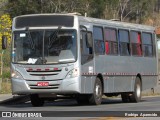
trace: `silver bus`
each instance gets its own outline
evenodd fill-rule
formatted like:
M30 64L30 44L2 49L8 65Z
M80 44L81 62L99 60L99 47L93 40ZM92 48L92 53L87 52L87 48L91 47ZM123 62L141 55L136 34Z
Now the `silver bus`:
M81 16L74 14L33 14L27 15L18 16L13 19L12 32L11 64L12 94L25 95L30 95L32 106L42 106L45 100L55 95L60 95L74 97L79 104L92 104L97 105L101 104L103 95L110 96L114 96L121 95L123 102L140 102L142 91L153 87L157 84L158 68L158 61L156 41L155 28L150 26L141 25L109 20L105 20ZM3 47L5 48L6 39L3 39Z

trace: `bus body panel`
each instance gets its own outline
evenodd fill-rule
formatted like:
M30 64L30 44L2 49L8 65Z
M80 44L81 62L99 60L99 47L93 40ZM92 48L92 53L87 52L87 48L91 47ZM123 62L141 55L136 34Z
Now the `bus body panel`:
M130 56L122 56L116 55L118 56L106 55L107 54L102 55L98 55L94 54L93 63L93 65L86 65L88 64L87 62L84 66L83 64L82 67L84 74L89 74L85 76L85 77L98 76L96 75L101 74L103 75L104 93L112 93L129 92L133 92L134 90L135 80L138 74L139 75L141 76L142 84L142 90L146 90L147 89L152 88L157 85L157 74L158 76L157 67L157 61L158 59L156 54L155 57L139 57L128 55ZM93 32L93 26L95 26L105 28L123 29L130 31L134 31L147 32L153 33L154 32L154 28L149 26L141 25L136 25L128 23L118 22L103 20L99 20L92 18L90 19L82 17L78 17L80 18L80 24L84 25L87 27L89 31ZM88 70L90 66L94 68L94 72L92 74L87 71ZM153 39L153 44L155 47L155 51L157 54L157 48L155 39ZM94 84L93 82L92 86L92 88ZM91 62L92 61L88 62L91 63Z
M42 93L71 94L92 94L93 92L96 77L102 74L103 92L106 93L112 93L133 92L134 90L135 80L138 74L140 75L142 83L142 90L148 89L154 87L157 83L158 71L157 73L158 56L150 57L142 57L144 56L139 57L130 55L128 56L120 56L119 54L115 56L109 55L103 54L105 55L96 55L94 49L94 38L93 41L93 59L91 59L84 64L81 64L81 51L80 47L81 43L80 41L81 37L81 30L80 25L84 26L93 34L93 26L99 26L103 28L108 27L119 29L134 30L142 32L148 32L153 33L155 28L148 26L140 25L113 21L90 18L79 16L74 16L74 27L62 27L62 29L73 29L77 30L77 61L73 63L46 65L21 65L12 63L11 66L12 69L16 69L23 77L23 79L19 79L11 78L12 82L12 88L13 94L25 94ZM45 81L43 76L38 76L30 75L27 69L45 69L48 68L60 68L61 70L57 75L45 76ZM42 81L49 82L50 85L54 85L55 89L47 89L43 87L39 89L36 85L37 83ZM79 68L79 76L74 78L66 78L67 74L74 68ZM12 31L25 30L25 28L17 29L14 27L15 21L16 23L15 17L13 21ZM55 26L51 27L39 27L39 29L53 29L57 28L59 26ZM35 87L35 89L31 89L31 87ZM31 28L33 29L38 29L38 28ZM156 44L156 41L153 42ZM66 68L68 69L66 72Z

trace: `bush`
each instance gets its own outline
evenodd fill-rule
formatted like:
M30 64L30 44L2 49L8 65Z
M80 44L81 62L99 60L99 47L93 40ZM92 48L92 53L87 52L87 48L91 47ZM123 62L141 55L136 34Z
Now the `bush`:
M3 55L3 59L2 57L3 61L3 64L2 75L0 75L1 78L10 78L10 61L11 63L10 58L10 52L11 50L10 49L12 48L8 47L5 51L4 49ZM2 53L2 50L0 50L0 53ZM0 65L1 67L1 62ZM1 68L0 70L1 72ZM0 57L0 59L1 59L1 58Z
M7 72L3 72L2 77L3 78L10 78L10 71L5 71Z
M7 94L11 93L11 83L10 79L4 79L6 80L2 80L1 83L1 87L0 94Z

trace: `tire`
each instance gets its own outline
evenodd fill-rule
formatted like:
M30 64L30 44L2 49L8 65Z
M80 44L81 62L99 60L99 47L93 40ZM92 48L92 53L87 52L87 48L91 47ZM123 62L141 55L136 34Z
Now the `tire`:
M137 77L135 81L134 90L134 91L130 97L130 101L132 102L136 102L136 103L141 101L141 97L142 85L139 77Z
M102 84L99 78L97 77L95 81L94 89L93 93L89 98L89 103L93 105L100 105L102 101Z
M121 94L122 102L126 103L129 102L130 102L130 97L127 93L123 93Z
M76 100L79 106L80 105L85 105L89 104L88 97L88 95L78 95L76 98Z
M44 100L40 98L39 98L38 94L31 94L30 97L31 103L33 107L39 107L44 105Z

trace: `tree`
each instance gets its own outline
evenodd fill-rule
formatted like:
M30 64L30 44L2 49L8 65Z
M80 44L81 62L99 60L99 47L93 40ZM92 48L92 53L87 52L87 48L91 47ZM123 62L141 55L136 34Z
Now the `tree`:
M104 18L104 13L103 15L104 12L103 11L105 10L106 4L106 0L93 0L91 3L91 12L92 10L91 15L93 17L100 18Z
M2 37L3 35L7 36L8 42L9 44L11 40L11 26L12 22L10 16L11 15L5 14L1 16L0 19L0 47L2 42Z
M40 13L63 13L78 12L82 14L83 16L86 12L90 17L102 18L107 19L118 19L122 21L127 21L139 23L143 23L151 16L156 13L155 11L157 7L156 3L158 2L159 4L159 0L8 0L9 2L7 3L9 3L7 7L8 13L13 17L19 15L27 14Z
M15 16L27 14L40 13L41 9L40 2L40 0L9 0L8 4L6 8L6 11L12 16L10 17L15 17Z
M14 17L20 15L26 14L39 13L63 13L78 12L82 14L83 16L86 12L89 16L95 17L99 17L99 18L103 16L103 11L105 8L105 6L106 0L22 0L9 0L9 5L8 3L7 9L11 16Z
M148 17L152 15L154 11L154 7L157 0L151 0L153 1L147 0L142 0L144 1L140 0L106 0L106 7L104 11L104 15L105 19L118 19L122 21L128 21L132 22L141 23L145 21Z

